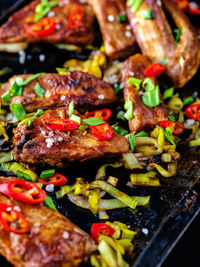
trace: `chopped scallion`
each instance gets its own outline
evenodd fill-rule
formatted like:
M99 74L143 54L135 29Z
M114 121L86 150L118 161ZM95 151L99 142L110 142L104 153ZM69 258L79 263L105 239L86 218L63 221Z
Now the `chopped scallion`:
M163 94L163 100L164 100L173 96L174 92L174 87L169 87L171 88L166 89Z
M46 170L41 172L40 177L41 178L52 177L54 175L55 171L54 169L52 170Z
M151 9L147 9L142 11L143 17L145 19L154 19L155 16L153 10Z
M17 170L17 177L20 178L24 179L25 177L25 180L32 181L32 180L31 176L19 170Z
M190 104L194 102L194 98L191 96L187 97L187 98L183 100L183 105L185 106Z
M174 30L175 36L175 38L176 46L180 40L180 38L182 34L182 27L180 29L176 29Z
M74 112L74 103L72 100L69 104L68 110L69 116L70 118Z
M132 119L133 119L133 101L131 100L127 100L124 105L124 109L126 110L126 114L125 112L124 116L127 120Z
M46 196L46 197L44 201L44 204L49 208L53 210L57 210L55 205L51 197L47 195Z
M92 117L92 118L83 119L82 121L87 124L91 126L100 125L106 123L100 119L96 117Z
M119 119L125 121L127 120L124 118L124 116L125 112L123 111L119 111L117 114L117 119Z
M10 104L10 107L11 109L18 121L23 119L26 114L25 110L24 109L22 104L20 103L13 103L15 104Z
M45 89L44 91L43 87L40 87L42 86L38 83L36 83L34 87L34 90L37 95L41 98L43 98L45 94Z
M165 67L167 65L168 57L164 57L162 61L160 63L164 65Z
M130 8L131 12L133 12L133 13L137 12L141 5L143 1L144 0L129 0L127 3L127 4Z
M135 77L130 77L128 81L128 84L134 86L138 91L140 88L140 84L141 86L142 80L141 79L133 78Z
M123 14L119 14L117 17L117 21L121 23L126 22L127 18L125 13L121 13Z
M29 83L40 76L44 74L44 72L40 73L34 74L25 80L22 85L23 86L27 85Z
M120 127L116 124L115 124L113 125L112 126L112 127L115 132L124 136L128 134L128 131Z
M135 134L133 133L129 134L124 136L127 138L127 139L129 143L130 151L131 152L133 152L135 148L136 144Z
M179 62L181 67L183 67L185 62L185 61L184 57L180 57Z
M43 110L42 109L38 109L37 111L33 116L33 117L28 120L27 127L30 127L33 121L39 116L43 114Z
M174 115L172 115L170 116L169 114L168 119L175 122L176 122L176 119Z
M80 125L81 123L81 118L79 116L72 114L70 118L72 120L76 122Z

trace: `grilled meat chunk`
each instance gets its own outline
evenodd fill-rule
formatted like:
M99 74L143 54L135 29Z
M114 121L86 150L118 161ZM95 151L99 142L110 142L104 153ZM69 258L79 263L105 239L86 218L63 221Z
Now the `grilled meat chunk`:
M143 71L151 65L147 57L139 54L135 54L137 55L132 56L125 61L122 69L121 70L121 80L124 85L124 101L131 100L133 101L133 119L129 119L129 127L131 132L135 132L139 130L144 130L155 127L160 121L167 119L166 113L166 109L164 104L160 104L160 105L152 109L143 104L140 92L141 92L141 88L139 91L133 86L127 83L129 79L134 72L134 78L143 80L146 78ZM152 78L155 84L157 79Z
M178 29L182 29L182 33L180 37L180 40L177 45L173 36L171 28L168 22L161 4L161 1L151 0L144 0L137 12L131 12L131 8L127 6L127 14L137 41L143 54L147 56L153 63L157 62L161 62L164 58L168 58L166 74L171 78L175 86L179 88L183 87L185 83L191 79L196 72L200 63L200 49L197 37L196 37L193 29L188 19L175 3L170 0L162 0L165 9L167 10L174 21ZM143 11L147 9L152 9L154 14L154 19L144 19ZM184 65L179 62L182 57L184 61Z
M14 207L18 207L29 223L30 229L29 233L21 235L8 232L0 225L0 253L12 264L17 267L28 267L32 266L39 267L49 267L76 266L83 261L84 257L95 250L96 247L92 239L83 231L66 218L56 211L54 211L44 206L44 204L34 205L26 204L19 202L7 197L0 193L0 201ZM1 184L10 180L16 180L16 177L7 177L9 178L0 177L0 184Z
M118 156L129 151L129 145L126 138L114 132L114 135L112 139L108 141L99 141L95 139L89 128L88 128L86 132L79 130L72 131L70 134L56 130L52 131L44 121L44 119L64 119L68 118L68 106L54 110L48 110L35 120L30 127L26 127L26 123L18 126L14 131L14 158L16 161L33 164L57 166L59 168L64 167L67 162L84 161L93 158L97 158L105 156L112 157ZM77 112L74 113L80 116Z
M125 0L89 0L96 14L100 27L104 42L107 56L114 58L124 57L129 55L136 50L136 45L135 38L130 26L127 22L128 21L122 22L119 21L119 16L123 14L126 16Z
M47 108L65 106L73 100L74 104L79 107L84 106L95 106L108 104L117 101L116 95L113 88L107 83L101 79L87 73L75 71L66 75L56 74L53 73L49 74L47 73L40 76L29 83L23 87L23 92L22 96L16 96L11 99L12 103L21 103L24 107L26 111L33 111L39 108L45 109ZM16 77L20 77L25 80L32 75L19 75L11 78L8 83L3 84L0 90L0 95L3 95L11 86ZM34 88L37 82L45 91L44 97L39 97L36 93Z
M0 28L0 43L10 43L29 42L27 43L36 42L44 42L55 43L59 42L78 44L82 45L87 44L91 44L93 41L95 36L94 31L94 25L95 17L93 12L90 6L86 3L82 3L78 0L60 0L59 5L51 8L52 13L55 20L57 24L56 29L53 33L42 37L35 37L27 33L26 32L26 28L34 23L35 11L36 6L40 3L40 0L34 0L28 5L23 8L10 17L8 21ZM71 13L76 7L80 7L84 10L84 15L82 20L80 26L75 29L70 28L68 21Z

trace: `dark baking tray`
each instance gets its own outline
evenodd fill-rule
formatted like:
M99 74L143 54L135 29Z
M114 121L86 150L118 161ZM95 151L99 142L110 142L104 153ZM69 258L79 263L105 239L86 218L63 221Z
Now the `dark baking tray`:
M131 210L127 208L116 210L109 212L110 220L117 220L129 224L132 228L138 232L134 240L135 249L133 254L127 260L133 266L151 267L160 266L186 230L190 225L200 211L200 186L198 179L200 176L200 164L199 160L200 152L200 148L190 148L184 143L179 146L181 157L178 166L178 172L175 178L161 179L162 186L159 188L148 188L135 186L132 190L126 186L128 178L129 172L121 168L115 170L108 168L108 174L115 176L120 178L119 184L119 188L130 195L151 195L150 205L147 207L139 207L135 210ZM66 60L72 58L86 59L89 51L77 52L70 52L63 50L59 50L55 46L47 44L36 44L30 45L26 51L26 58L24 64L19 64L19 54L14 54L0 53L0 70L4 67L9 67L12 71L5 75L0 77L1 82L5 81L14 74L45 72L55 72L55 67L61 67ZM52 196L59 211L88 233L92 223L100 221L94 216L90 212L77 207L68 200L67 197L57 201L53 193ZM98 168L108 160L104 160L72 165L61 172L74 181L75 177L85 177L88 181L93 179ZM0 0L0 24L4 23L10 14L17 10L30 1L10 1L4 1ZM180 94L186 96L197 90L200 86L200 82L198 78L200 73L198 73L187 85L184 89L181 89ZM2 258L0 258L0 266L11 266ZM120 106L117 105L112 108L115 115ZM41 54L45 55L45 62L39 60ZM142 229L149 232L145 235Z

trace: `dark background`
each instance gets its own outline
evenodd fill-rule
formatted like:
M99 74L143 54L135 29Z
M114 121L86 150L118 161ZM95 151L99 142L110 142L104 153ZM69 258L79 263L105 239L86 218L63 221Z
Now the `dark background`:
M192 223L181 238L175 247L171 252L167 258L162 265L162 267L180 266L184 267L186 266L195 267L199 267L200 265L200 247L199 243L200 239L200 214L199 214ZM0 17L6 13L7 13L9 7L13 5L19 1L13 0L0 0ZM200 18L196 19L195 17L195 21L199 24L200 22ZM3 267L4 263L1 262L0 265L1 266Z

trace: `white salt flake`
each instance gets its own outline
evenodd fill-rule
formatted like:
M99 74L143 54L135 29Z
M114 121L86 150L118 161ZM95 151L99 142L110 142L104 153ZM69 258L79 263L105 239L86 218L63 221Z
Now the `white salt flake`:
M114 17L113 15L110 15L107 17L108 21L113 22L115 18Z
M69 237L69 233L65 231L64 233L63 231L63 237L64 239L68 239Z
M47 15L49 17L54 17L55 16L55 12L54 11L50 11Z
M98 99L103 100L104 99L104 95L102 94L101 93L98 97Z
M40 54L39 57L39 61L41 62L45 61L45 55L44 54Z
M142 228L142 232L146 235L148 234L148 229L146 228Z
M130 31L126 31L125 34L126 37L131 37L132 35Z
M61 98L62 101L65 100L66 96L64 95L62 95Z
M13 210L14 209L16 211L20 212L21 210L19 206L14 206Z
M26 54L24 50L21 50L18 52L19 56L19 62L20 64L24 64L26 58Z
M46 191L49 192L53 192L54 190L54 185L52 184L50 184L46 186Z
M54 142L54 140L52 138L48 138L44 141L46 141L47 145L48 148L52 146Z
M58 141L63 141L63 137L59 136L58 139Z

